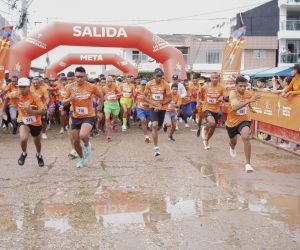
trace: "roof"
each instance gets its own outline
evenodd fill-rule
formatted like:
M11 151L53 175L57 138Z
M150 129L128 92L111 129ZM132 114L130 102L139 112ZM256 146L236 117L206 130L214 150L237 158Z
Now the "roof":
M291 74L292 68L288 66L284 66L280 67L275 67L267 69L268 70L259 71L250 76L257 78L258 77L265 77L282 76L291 76ZM242 74L244 73L243 71Z

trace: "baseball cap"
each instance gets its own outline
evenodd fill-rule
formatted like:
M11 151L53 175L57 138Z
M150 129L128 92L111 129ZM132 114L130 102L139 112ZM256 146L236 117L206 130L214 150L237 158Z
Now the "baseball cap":
M244 76L243 76L249 83L250 81L250 76L246 75Z
M30 86L30 80L28 79L29 78L23 77L19 79L18 82L18 86L24 86L27 87L25 86Z
M5 70L5 74L9 73L9 70Z
M140 85L146 85L147 84L147 80L143 79L143 81L142 79L140 83L142 84Z
M154 75L157 76L163 76L164 74L163 70L160 68L156 68L154 71Z

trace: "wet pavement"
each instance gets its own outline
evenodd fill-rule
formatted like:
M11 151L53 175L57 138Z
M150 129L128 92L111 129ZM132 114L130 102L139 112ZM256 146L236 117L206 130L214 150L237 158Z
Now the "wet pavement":
M0 249L300 249L300 158L286 152L253 140L253 165L256 171L250 175L243 172L243 146L239 139L237 150L238 154L235 159L229 158L227 136L224 130L218 129L211 142L212 150L204 151L200 139L195 137L194 126L190 129L183 128L175 136L176 142L170 142L162 131L160 141L162 156L155 158L152 154L152 145L144 144L141 130L135 128L114 137L112 142L107 143L103 135L92 139L93 154L86 167L79 170L75 168L75 161L68 159L67 155L70 149L67 135L58 135L58 130L49 131L49 139L43 142L43 151L46 167L38 168L35 157L32 142L30 140L29 155L24 167L17 166L17 159L20 153L17 137L1 132L0 155Z

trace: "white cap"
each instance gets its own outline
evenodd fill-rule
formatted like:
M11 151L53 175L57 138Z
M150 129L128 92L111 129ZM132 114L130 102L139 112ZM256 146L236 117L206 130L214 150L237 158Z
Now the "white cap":
M249 82L250 82L250 78L251 80L250 76L246 75L243 77Z
M30 80L28 78L24 77L23 77L19 79L18 82L18 86L30 86Z
M5 70L5 74L9 73L9 70Z

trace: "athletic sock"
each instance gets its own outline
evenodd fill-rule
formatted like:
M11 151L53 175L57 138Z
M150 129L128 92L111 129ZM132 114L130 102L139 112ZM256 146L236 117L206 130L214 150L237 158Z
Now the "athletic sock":
M127 125L127 118L123 118L123 125Z

